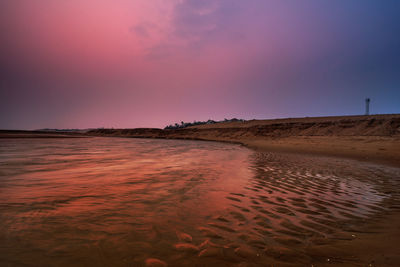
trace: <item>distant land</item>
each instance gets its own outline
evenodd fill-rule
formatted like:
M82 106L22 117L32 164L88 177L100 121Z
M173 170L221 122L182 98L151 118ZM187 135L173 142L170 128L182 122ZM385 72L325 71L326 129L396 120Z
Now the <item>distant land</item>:
M176 139L184 139L214 141L228 142L241 144L257 150L281 152L307 153L350 158L387 164L400 167L400 114L385 114L383 115L341 116L293 118L265 120L241 120L235 119L218 122L200 123L193 125L181 127L182 123L165 129L151 128L117 129L102 128L81 130L75 129L70 130L46 129L35 131L22 131L0 130L0 138L27 138L88 137L93 136L116 137L151 138Z

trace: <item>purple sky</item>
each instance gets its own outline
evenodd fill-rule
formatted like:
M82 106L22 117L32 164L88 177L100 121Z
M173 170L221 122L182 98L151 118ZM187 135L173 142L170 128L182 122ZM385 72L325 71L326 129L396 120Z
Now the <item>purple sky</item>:
M371 97L371 113L400 113L400 0L338 0L332 1L310 0L245 0L151 0L73 0L65 1L43 0L1 0L0 5L0 129L77 128L102 127L163 127L173 122L229 118L260 119L287 117L363 114L365 97Z

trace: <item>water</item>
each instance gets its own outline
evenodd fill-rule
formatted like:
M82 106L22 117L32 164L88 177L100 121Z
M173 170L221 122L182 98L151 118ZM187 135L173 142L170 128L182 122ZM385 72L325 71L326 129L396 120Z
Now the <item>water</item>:
M351 232L375 214L386 210L385 202L395 197L381 188L400 176L398 170L337 159L254 152L241 146L213 142L110 138L73 138L67 139L0 139L0 266L141 266L166 263L170 266L230 266L244 262L259 265L274 262L313 262L304 249L310 245L351 238Z

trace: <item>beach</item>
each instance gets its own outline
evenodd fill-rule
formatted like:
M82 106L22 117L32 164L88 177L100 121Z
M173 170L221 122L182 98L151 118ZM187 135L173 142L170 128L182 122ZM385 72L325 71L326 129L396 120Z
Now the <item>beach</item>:
M146 128L132 129L100 129L89 131L87 135L153 138L182 139L190 139L238 143L257 150L314 154L343 157L400 167L400 113L391 115L349 116L281 119L269 120L254 120L239 122L208 124L173 130L166 130Z
M0 4L1 63L0 118L0 266L26 266L205 267L400 266L400 48L400 1L204 1L186 0L164 1L24 1L2 0Z
M61 266L68 266L71 259L81 259L84 264L106 264L118 266L194 266L329 266L399 266L398 241L400 237L400 200L399 135L400 115L363 116L289 119L208 124L173 130L149 129L96 129L85 133L10 131L2 131L4 183L3 202L8 203L3 206L5 237L1 240L6 257L0 258L4 264L15 263L15 259L24 254L18 263L25 264L30 257L49 265L56 262ZM26 238L43 252L29 250L30 245L21 246L20 240ZM32 226L25 225L20 216L30 218ZM103 256L96 259L99 250ZM30 191L21 191L25 186Z
M388 115L352 116L266 120L257 120L240 122L209 124L174 130L142 129L122 130L104 130L91 132L92 134L101 135L153 138L165 138L192 139L238 143L259 151L305 155L330 156L333 160L337 158L346 158L364 162L370 162L398 168L400 164L400 114ZM311 255L327 259L335 257L339 259L351 254L354 261L350 263L336 262L335 266L373 266L398 266L400 262L397 245L400 235L399 177L393 177L393 183L387 183L385 190L393 195L393 203L389 204L386 211L359 226L357 237L346 240L337 240L334 244L322 245L317 249L307 252ZM328 260L325 265L331 265Z

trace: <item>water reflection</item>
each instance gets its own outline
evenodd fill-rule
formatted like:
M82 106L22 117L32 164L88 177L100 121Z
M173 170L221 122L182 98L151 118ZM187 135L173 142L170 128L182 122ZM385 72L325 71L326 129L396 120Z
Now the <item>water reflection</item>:
M382 202L391 196L379 191L376 181L387 179L394 174L381 168L361 165L355 167L353 162L265 153L255 153L239 146L207 142L106 138L41 140L0 140L0 265L20 266L27 265L54 266L143 266L147 264L168 264L172 266L214 265L230 266L244 262L256 265L279 261L311 262L304 247L337 239L351 238L350 232L362 220L383 209Z

